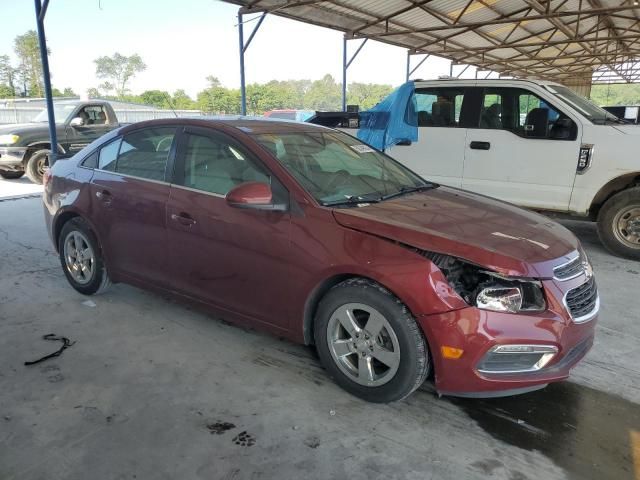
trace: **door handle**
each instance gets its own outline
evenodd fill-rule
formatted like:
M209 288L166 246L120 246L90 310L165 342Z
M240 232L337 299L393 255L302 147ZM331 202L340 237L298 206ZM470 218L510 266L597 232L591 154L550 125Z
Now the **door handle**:
M484 150L489 150L491 145L490 142L482 141L471 141L469 145L471 149Z
M112 196L110 192L106 190L101 190L103 191L97 191L95 194L98 199L104 204L107 205L111 204L112 200Z
M196 224L197 223L195 219L194 219L189 215L183 212L184 213L176 214L171 214L171 220L175 221L183 225L187 226L191 226Z

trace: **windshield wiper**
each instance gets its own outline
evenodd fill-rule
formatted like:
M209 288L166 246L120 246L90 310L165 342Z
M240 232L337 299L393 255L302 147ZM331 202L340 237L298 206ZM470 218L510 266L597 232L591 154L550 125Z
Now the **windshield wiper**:
M343 199L331 201L323 202L322 203L323 206L330 206L353 205L368 204L373 203L377 203L380 201L380 197L368 198L365 196L357 196L349 196Z
M403 186L396 192L383 196L379 199L382 201L397 197L411 193L429 190L439 186L436 184L426 184L422 185L413 187Z

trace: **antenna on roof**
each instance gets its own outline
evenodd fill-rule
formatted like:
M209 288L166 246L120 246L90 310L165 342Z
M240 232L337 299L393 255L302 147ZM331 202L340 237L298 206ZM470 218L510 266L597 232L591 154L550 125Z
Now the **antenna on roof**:
M163 92L164 97L168 104L175 117L178 118L178 116L174 108L173 103L169 95L165 92Z

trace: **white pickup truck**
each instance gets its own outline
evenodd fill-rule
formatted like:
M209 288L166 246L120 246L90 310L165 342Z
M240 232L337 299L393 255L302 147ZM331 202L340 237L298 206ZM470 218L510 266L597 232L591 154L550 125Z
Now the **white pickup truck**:
M398 144L388 150L389 154L425 178L444 184L488 195L534 210L575 215L597 221L600 238L607 248L618 255L640 260L640 126L627 124L565 86L549 82L528 80L468 80L447 79L414 82L418 129L418 142Z

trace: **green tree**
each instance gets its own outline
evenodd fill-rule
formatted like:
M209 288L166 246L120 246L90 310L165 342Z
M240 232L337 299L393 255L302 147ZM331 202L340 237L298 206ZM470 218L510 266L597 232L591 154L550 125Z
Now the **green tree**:
M87 93L88 98L100 98L102 97L101 93L98 89L98 88L93 87L88 89L87 89L86 93Z
M312 82L304 96L304 107L315 110L339 110L341 107L341 87L335 81L331 75L327 74L321 79Z
M603 106L628 105L640 105L640 84L610 84L612 85L598 84L600 85L592 85L590 98L597 104Z
M73 89L69 87L65 87L63 91L63 96L68 97L73 97L78 96L73 90Z
M174 92L172 100L173 108L178 110L182 110L197 109L196 101L195 103L192 98L188 96L184 90L180 89Z
M210 76L206 78L210 86L197 94L197 104L199 109L207 113L220 114L236 114L240 113L240 94L239 90L235 90L224 88L216 77Z
M14 41L14 49L19 61L19 66L17 69L17 76L26 87L28 95L34 97L40 97L44 96L44 90L41 61L37 34L33 29L22 35L18 35Z
M0 84L0 98L11 98L15 96L15 90L8 85L4 84Z
M108 92L113 90L118 98L123 98L128 91L127 84L138 73L146 69L146 65L138 54L134 54L130 56L124 56L117 52L110 57L106 56L100 57L94 60L96 67L96 76L106 81L99 87Z
M3 84L11 93L6 95L6 97L11 97L15 96L16 86L17 73L16 69L12 65L10 59L8 55L0 55L0 84Z
M347 102L349 104L359 105L361 110L370 109L386 97L393 91L393 87L389 85L357 83L355 82L348 85Z
M139 95L139 98L141 102L147 105L151 105L155 106L159 108L170 108L171 104L170 100L170 96L168 92L159 90L148 90ZM169 99L169 101L166 100Z

